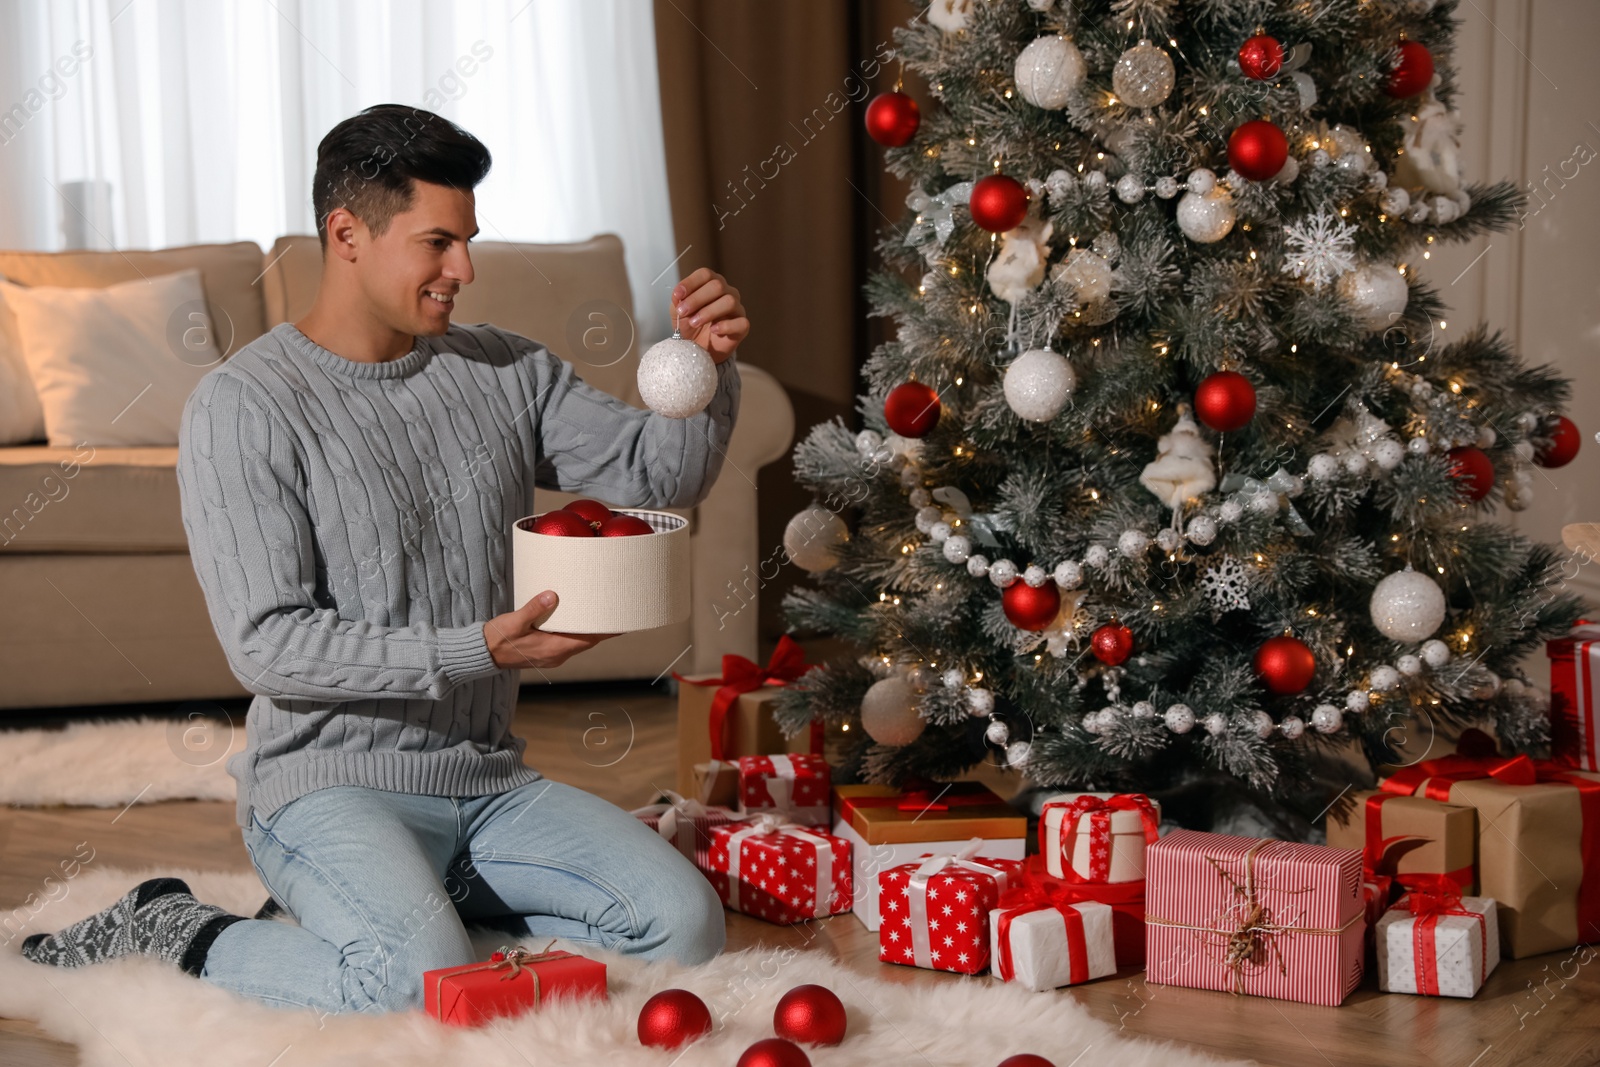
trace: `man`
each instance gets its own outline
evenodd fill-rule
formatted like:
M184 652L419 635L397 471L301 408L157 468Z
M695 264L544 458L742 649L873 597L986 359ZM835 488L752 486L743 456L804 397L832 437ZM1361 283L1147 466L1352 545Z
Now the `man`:
M553 634L538 627L556 605L554 592L511 605L507 534L538 486L593 495L620 506L693 506L714 483L740 401L734 351L750 330L738 293L710 269L694 270L673 289L675 321L718 362L718 389L705 413L679 421L635 409L586 385L542 345L488 324L451 324L453 297L474 279L467 243L477 232L473 191L490 168L483 144L436 114L382 104L340 123L320 142L313 194L325 269L313 308L300 322L279 324L204 377L185 405L178 470L183 515L198 579L232 671L251 692L246 750L228 761L239 786L237 814L252 861L273 898L253 920L196 900L178 878L148 879L107 910L54 934L27 938L22 953L34 961L73 967L133 953L159 956L206 980L270 1004L331 1012L421 1007L423 971L473 962L466 922L500 927L539 946L553 936L645 957L700 963L723 948L721 905L706 879L670 845L618 807L529 769L510 727L521 667L553 667L610 635ZM262 918L275 904L299 925Z

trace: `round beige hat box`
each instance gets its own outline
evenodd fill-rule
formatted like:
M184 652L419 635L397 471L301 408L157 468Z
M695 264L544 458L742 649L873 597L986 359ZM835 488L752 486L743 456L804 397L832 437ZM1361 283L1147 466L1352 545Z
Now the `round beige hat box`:
M623 633L685 622L690 614L690 540L688 519L663 511L616 508L612 512L636 516L651 525L654 533L616 537L564 537L532 532L531 527L538 515L518 519L513 528L514 607L521 607L545 588L556 591L559 604L540 629L570 633Z

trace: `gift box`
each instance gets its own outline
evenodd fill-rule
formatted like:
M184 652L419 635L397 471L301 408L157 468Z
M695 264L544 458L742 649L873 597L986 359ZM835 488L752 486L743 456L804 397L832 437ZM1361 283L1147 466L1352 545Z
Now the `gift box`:
M778 924L788 924L850 910L852 889L849 842L823 831L785 822L773 815L761 815L714 828L705 872L727 908Z
M1071 882L1048 875L1043 857L1037 854L1027 857L1013 884L1031 888L1031 891L1047 893L1054 900L1103 903L1112 909L1112 929L1116 963L1119 968L1142 968L1145 961L1145 880L1111 883Z
M702 869L708 865L712 829L739 819L737 813L725 807L708 806L697 800L667 790L668 801L635 809L631 813L675 846L688 859Z
M1388 992L1473 998L1500 959L1496 901L1487 897L1462 896L1453 891L1437 894L1412 892L1403 897L1380 918L1375 935L1379 989Z
M1146 979L1150 982L1265 996L1333 1007L1340 1004L1361 979L1365 928L1362 891L1362 854L1357 850L1180 830L1161 838L1146 849Z
M519 1014L554 998L573 997L607 998L605 964L562 950L533 953L525 948L506 946L495 952L489 962L424 971L425 1009L431 1017L454 1026L476 1026L497 1017Z
M976 839L958 854L930 855L879 873L881 920L879 935L881 961L966 974L980 974L990 965L989 915L1011 878L1022 866L1021 862L974 856L983 842Z
M1590 772L1600 772L1600 725L1597 721L1593 684L1600 679L1600 625L1581 618L1568 636L1547 642L1546 649L1550 662L1550 676L1552 761L1559 765Z
M736 809L740 806L739 769L736 761L709 760L703 763L696 763L692 769L693 793L704 805Z
M520 607L546 588L555 591L560 599L554 611L540 624L542 629L562 633L623 633L685 622L690 616L690 531L687 519L665 511L614 508L614 514L635 516L650 525L652 533L617 537L577 537L535 533L531 527L539 515L517 519L512 528L514 606Z
M1521 958L1600 939L1600 774L1577 771L1522 756L1510 758L1453 755L1400 769L1381 783L1382 790L1476 809L1478 894L1496 900L1502 957Z
M1039 850L1052 877L1106 884L1140 880L1145 877L1144 852L1147 844L1158 839L1159 806L1141 794L1062 793L1046 799L1039 820Z
M698 797L705 774L696 775L696 765L748 755L789 752L823 755L823 726L820 719L793 738L786 738L772 717L772 701L785 685L801 676L814 665L806 665L802 648L786 635L781 636L765 668L737 654L723 656L721 674L673 675L679 682L678 701L678 790L686 795ZM729 796L726 803L731 806L737 802L736 796Z
M1477 817L1471 808L1449 805L1423 797L1405 796L1379 790L1355 793L1356 804L1342 823L1332 814L1326 824L1326 842L1329 847L1361 849L1367 875L1402 876L1439 875L1450 879L1463 894L1476 892Z
M993 955L992 974L1002 981L1015 981L1034 991L1043 991L1114 974L1118 966L1114 944L1113 909L1105 903L1060 899L1038 884L1023 881L1003 892L996 907L990 913L990 937Z
M852 910L870 932L879 929L878 889L880 872L925 856L958 852L974 837L983 839L983 854L999 859L1022 860L1027 852L1027 818L982 784L974 782L930 783L927 787L902 790L882 785L846 785L833 787L834 834L851 841L854 889Z
M742 812L754 814L768 812L780 815L795 824L827 827L831 818L831 779L828 764L820 755L782 755L743 756L738 758L739 806Z

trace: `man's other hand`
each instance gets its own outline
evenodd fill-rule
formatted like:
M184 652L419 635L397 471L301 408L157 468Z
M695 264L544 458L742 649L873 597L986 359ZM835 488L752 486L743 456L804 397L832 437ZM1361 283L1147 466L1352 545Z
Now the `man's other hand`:
M520 608L489 620L484 626L486 642L496 665L505 668L555 668L573 655L593 647L601 641L617 634L570 634L540 630L539 625L553 613L559 601L554 591L547 590L532 598Z
M693 341L708 352L718 365L728 358L749 333L750 325L738 291L727 283L724 277L711 269L702 267L694 271L679 282L672 292L671 318L682 336Z

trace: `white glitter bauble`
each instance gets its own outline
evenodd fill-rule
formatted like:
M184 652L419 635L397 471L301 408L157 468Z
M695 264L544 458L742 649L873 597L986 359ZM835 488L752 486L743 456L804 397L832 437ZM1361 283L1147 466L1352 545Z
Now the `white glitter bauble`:
M1024 583L1030 587L1037 588L1043 585L1050 576L1043 568L1031 563L1024 571L1021 577Z
M1498 675L1491 671L1486 673L1483 679L1475 685L1472 694L1476 699L1483 700L1491 699L1499 693L1502 687L1502 681Z
M1297 716L1292 715L1285 718L1278 726L1279 730L1287 740L1294 741L1299 739L1305 732L1305 722Z
M1103 302L1110 297L1114 276L1107 256L1087 248L1074 248L1051 272L1053 278L1069 286L1080 304L1091 304Z
M1145 186L1143 181L1131 172L1120 177L1115 184L1115 191L1120 201L1129 204L1136 203L1142 199L1145 193Z
M1147 40L1143 40L1121 54L1114 66L1112 76L1113 91L1120 101L1132 107L1145 108L1157 106L1169 97L1175 84L1175 67L1167 53Z
M1401 680L1401 675L1396 669L1388 665L1380 665L1372 670L1369 680L1372 690L1379 692L1388 692L1397 688Z
M1376 443L1373 447L1373 458L1380 469L1387 471L1395 469L1404 459L1405 449L1399 442L1392 439L1385 439Z
M788 523L783 534L783 545L789 559L809 572L818 573L832 568L837 563L836 548L849 540L848 526L838 514L821 507L810 507L796 514Z
M1081 585L1083 577L1082 565L1075 561L1062 561L1054 570L1053 577L1059 587L1069 590L1076 589Z
M965 683L965 676L959 669L951 668L943 672L941 680L946 689L959 690Z
M1080 721L1081 728L1086 732L1092 734L1098 734L1100 729L1100 721L1098 712L1090 712L1083 715Z
M1118 550L1124 556L1131 559L1140 557L1148 550L1150 543L1149 537L1142 531L1134 529L1123 531L1118 540Z
M1051 35L1037 38L1021 50L1014 65L1014 78L1018 92L1025 101L1038 107L1052 110L1064 107L1082 80L1085 72L1085 64L1081 53L1073 42L1062 36Z
M877 743L893 746L903 746L917 739L926 727L926 721L917 713L912 687L906 679L897 675L876 681L867 691L863 698L860 711L862 729Z
M1515 699L1521 698L1526 688L1522 680L1516 677L1510 677L1504 679L1501 684L1502 689L1508 697Z
M1323 142L1335 156L1336 165L1341 169L1360 174L1366 172L1372 160L1367 143L1358 131L1341 123L1330 128Z
M988 577L992 584L999 588L1006 588L1015 583L1018 577L1018 571L1015 563L1007 559L1001 559L990 564L988 570Z
M1191 542L1202 547L1208 545L1213 542L1218 532L1215 521L1207 515L1200 515L1191 520L1187 528L1186 535Z
M1106 177L1103 171L1097 170L1093 170L1084 175L1083 181L1093 189L1102 189L1106 183Z
M1485 425L1479 428L1478 434L1474 443L1481 448L1490 448L1497 442L1497 434L1495 430L1492 426Z
M1009 740L1009 729L1006 723L1000 720L993 720L985 730L985 737L988 742L997 746L1004 747Z
M914 523L918 531L924 534L928 534L935 523L942 521L943 514L940 508L932 505L918 509L914 517Z
M1348 711L1359 713L1367 710L1370 706L1370 693L1365 690L1353 690L1346 694L1345 706Z
M980 688L969 689L966 696L969 715L976 717L986 717L993 712L995 704L993 691Z
M1215 712L1206 716L1202 723L1207 732L1213 736L1219 736L1226 730L1227 724L1225 717L1221 714Z
M1408 290L1406 280L1393 265L1380 263L1370 263L1343 274L1336 284L1341 295L1353 305L1360 323L1367 329L1373 331L1382 330L1397 322L1407 306Z
M1023 353L1006 368L1003 381L1003 391L1008 405L1022 419L1038 422L1046 422L1054 418L1065 406L1076 384L1075 373L1065 357L1048 349L1033 349Z
M862 456L872 456L884 442L881 435L871 429L860 431L855 440L855 447Z
M1184 734L1190 731L1195 724L1195 716L1193 710L1187 705L1182 703L1169 706L1163 716L1166 727L1173 733Z
M911 491L908 496L908 501L912 507L920 509L932 505L933 499L930 490L920 486Z
M1298 159L1291 154L1287 156L1283 165L1277 174L1273 176L1271 180L1283 184L1290 184L1298 178L1300 171L1300 165Z
M1031 753L1031 745L1025 741L1018 741L1006 746L1005 753L1008 766L1014 769L1021 769L1027 762Z
M1250 509L1257 514L1268 516L1276 514L1280 509L1280 502L1277 494L1270 492L1260 492L1254 494L1250 497L1249 504Z
M1368 468L1368 459L1359 453L1352 453L1345 457L1343 464L1345 470L1352 475L1358 477L1365 475Z
M1156 194L1159 198L1169 199L1176 195L1180 187L1178 180L1171 176L1163 176L1156 179L1154 186Z
M1390 215L1401 216L1406 212L1410 205L1410 199L1408 191L1400 186L1387 188L1380 198L1379 205L1382 211Z
M1431 446L1428 440L1425 436L1416 436L1407 441L1406 445L1407 451L1415 455L1422 456L1429 454Z
M1159 549L1164 552L1173 553L1180 547L1182 539L1178 532L1170 527L1163 527L1156 536L1155 540Z
M717 390L717 367L709 354L692 340L674 337L658 342L643 354L637 372L637 382L641 398L653 411L670 418L687 418L705 409Z
M942 553L947 561L958 564L966 562L970 554L971 544L970 539L963 535L953 534L944 541L942 548Z
M1186 180L1187 190L1202 196L1211 192L1217 184L1216 176L1214 172L1206 168L1197 168L1189 174Z
M928 532L930 539L936 543L943 544L952 534L952 528L948 522L940 521L932 525Z
M1098 569L1103 568L1109 563L1110 557L1109 551L1104 545L1092 545L1086 550L1084 561L1088 566Z
M1223 239L1231 230L1237 217L1232 199L1226 190L1219 185L1206 194L1188 192L1180 199L1176 211L1176 218L1181 231L1190 239L1198 243L1210 243Z
M1335 456L1329 453L1319 453L1312 456L1308 462L1307 469L1308 474L1314 481L1327 481L1336 477L1340 469L1339 461Z
M1131 710L1132 717L1139 719L1149 719L1154 717L1155 713L1155 707L1150 701L1138 701L1133 704Z
M1243 516L1243 506L1236 500L1230 499L1225 501L1218 507L1218 517L1225 522L1234 522Z
M1314 729L1320 733L1327 734L1335 732L1341 728L1343 721L1343 714L1339 708L1331 704L1320 704L1312 712L1311 723Z
M1445 618L1446 604L1444 593L1433 579L1409 567L1405 570L1388 575L1375 586L1369 601L1369 608L1373 623L1381 633L1395 641L1410 643L1421 641L1435 633Z
M914 464L907 462L900 472L899 481L902 487L910 488L918 484L921 478L920 473Z
M1258 737L1264 740L1272 735L1276 728L1276 724L1268 713L1258 710L1252 715L1252 723Z
M966 563L968 573L975 578L983 578L988 574L989 562L987 558L981 554L972 554L967 558Z
M1395 660L1395 665L1402 675L1409 677L1414 677L1421 674L1423 667L1422 661L1417 655L1403 654Z

